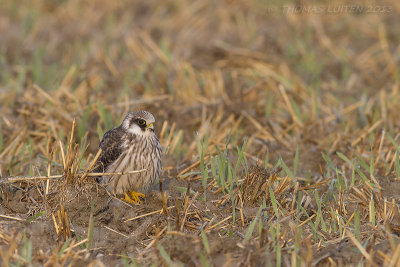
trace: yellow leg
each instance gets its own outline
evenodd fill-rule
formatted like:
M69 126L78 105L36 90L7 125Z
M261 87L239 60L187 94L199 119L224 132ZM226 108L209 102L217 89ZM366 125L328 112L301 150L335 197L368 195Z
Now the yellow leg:
M146 196L143 194L138 192L132 191L128 193L125 192L124 194L124 198L121 199L129 203L140 204L138 205L142 204L141 197L143 198Z

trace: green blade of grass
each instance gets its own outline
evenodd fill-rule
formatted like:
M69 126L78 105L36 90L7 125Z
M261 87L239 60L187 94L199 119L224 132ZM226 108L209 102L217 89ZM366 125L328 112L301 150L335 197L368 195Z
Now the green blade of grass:
M209 244L208 239L204 231L201 231L201 235L203 244L205 249L208 255L210 252L210 248Z
M297 144L296 149L294 161L293 172L294 177L296 177L298 167L299 159L299 149Z
M275 197L274 192L270 185L269 186L269 191L270 195L271 203L273 207L274 212L276 217L279 218L279 213L278 208L277 201Z
M57 255L58 255L58 258L62 258L61 257L64 253L66 248L68 248L70 243L72 239L68 238L64 243L61 248Z
M40 212L39 212L30 217L29 216L26 220L27 223L29 223L33 221L42 216L42 215L46 212L42 211Z
M173 262L163 246L159 243L158 242L157 246L160 253L163 259L164 259L168 266L173 266L174 264L174 262Z
M103 137L104 133L102 128L100 122L98 122L97 127L97 131L99 138L100 141Z
M354 168L357 173L362 179L365 183L366 183L371 187L377 187L372 183L371 183L362 171L357 167L359 166L354 166L354 164L343 154L339 152L337 152L337 155L350 165L350 166ZM369 169L368 165L366 165L368 170L370 170Z
M262 208L262 206L260 206L257 212L256 216L249 226L245 234L244 241L242 242L246 243L250 238L251 237L260 215Z

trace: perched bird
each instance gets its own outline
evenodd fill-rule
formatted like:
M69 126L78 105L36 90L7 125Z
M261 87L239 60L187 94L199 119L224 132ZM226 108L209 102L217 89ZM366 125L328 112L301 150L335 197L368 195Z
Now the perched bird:
M120 126L106 132L103 137L99 146L102 150L95 167L95 172L110 173L124 173L135 170L146 169L144 172L119 175L104 175L96 179L99 183L106 184L107 189L112 193L116 195L124 195L123 200L131 203L142 204L140 197L146 197L142 192L146 190L159 178L161 171L161 155L162 151L160 143L154 132L155 117L147 111L138 111L128 113Z

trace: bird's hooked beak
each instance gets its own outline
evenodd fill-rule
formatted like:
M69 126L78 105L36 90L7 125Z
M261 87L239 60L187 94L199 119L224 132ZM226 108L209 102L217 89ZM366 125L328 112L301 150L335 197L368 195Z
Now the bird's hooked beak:
M154 127L153 123L151 123L147 125L146 128L149 129L149 130L154 132Z

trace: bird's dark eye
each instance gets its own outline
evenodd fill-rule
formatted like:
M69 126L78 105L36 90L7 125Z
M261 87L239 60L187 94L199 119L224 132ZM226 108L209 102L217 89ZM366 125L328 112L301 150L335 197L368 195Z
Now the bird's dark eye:
M145 120L141 119L140 118L137 122L139 126L143 126L147 124L146 123Z

